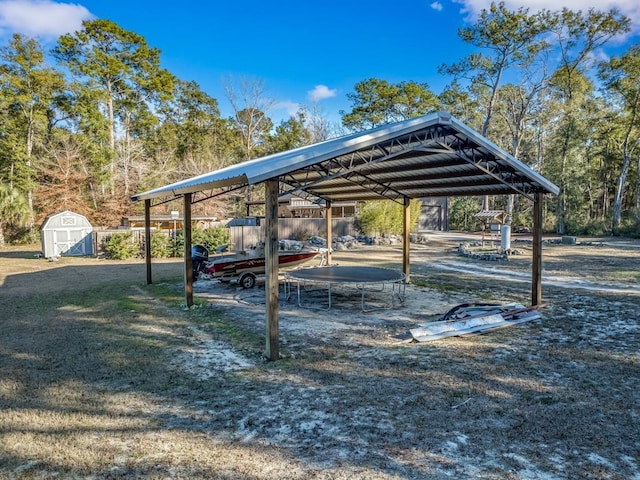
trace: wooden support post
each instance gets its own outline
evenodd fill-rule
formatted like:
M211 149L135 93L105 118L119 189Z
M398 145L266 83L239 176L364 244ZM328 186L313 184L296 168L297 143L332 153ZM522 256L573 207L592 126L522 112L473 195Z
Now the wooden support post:
M266 309L266 356L268 360L274 361L279 359L279 313L278 250L278 196L279 182L277 178L265 181L265 268L266 280L265 287Z
M410 200L408 197L404 197L404 201L403 218L404 222L403 235L403 271L405 275L405 283L410 283Z
M533 213L533 236L532 269L532 281L531 302L532 306L542 305L542 229L543 215L542 211L543 193L536 193L534 198Z
M331 261L332 255L331 251L332 249L332 208L331 201L326 201L325 211L326 227L327 251L326 262L327 265L331 265Z
M146 274L146 280L148 285L152 283L152 275L151 252L151 233L150 212L150 208L151 200L147 198L144 202L145 228L145 252Z
M183 220L184 246L184 260L185 296L185 300L187 307L191 307L193 304L193 283L192 260L191 254L192 240L191 203L192 193L188 193L184 195L183 211L184 209Z

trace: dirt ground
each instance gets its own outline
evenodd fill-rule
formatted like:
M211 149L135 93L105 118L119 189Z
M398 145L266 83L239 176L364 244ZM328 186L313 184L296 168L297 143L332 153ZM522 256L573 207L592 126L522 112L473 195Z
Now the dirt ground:
M193 289L198 305L189 311L179 305L181 264L174 261L154 262L154 282L160 290L144 286L144 263L86 259L36 260L30 251L0 250L0 478L90 478L493 479L640 479L640 241L590 238L581 245L544 244L543 300L542 319L478 336L449 338L426 343L411 342L410 329L437 318L457 304L475 302L530 303L531 248L526 238L516 239L511 246L520 252L505 262L490 262L459 256L457 246L478 237L433 233L425 244L411 246L411 280L404 305L362 313L358 292L343 288L334 289L331 310L299 307L295 290L290 299L281 294L279 329L282 360L264 362L264 291L213 281L197 281ZM364 247L334 253L334 262L343 265L372 265L393 268L401 266L401 247ZM94 293L126 297L132 304L113 306L98 304L112 314L98 314L94 298L78 301L75 297ZM326 305L326 290L301 291L304 307ZM367 293L367 305L385 305L391 299L389 290ZM69 347L78 333L94 347ZM50 364L45 370L36 360L46 356ZM135 349L121 349L135 336ZM104 350L111 344L120 356ZM76 371L83 362L89 370Z

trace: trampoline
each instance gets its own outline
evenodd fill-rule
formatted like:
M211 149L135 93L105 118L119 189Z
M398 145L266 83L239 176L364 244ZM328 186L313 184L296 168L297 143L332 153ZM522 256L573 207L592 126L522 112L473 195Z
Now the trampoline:
M291 287L294 282L296 286L298 306L305 308L315 308L327 310L332 309L332 285L342 285L350 287L354 287L360 291L361 309L365 312L383 308L394 308L397 302L403 303L405 292L405 274L398 270L378 267L348 266L333 266L306 268L290 271L285 274L286 281L285 286L288 299L291 295ZM301 292L309 285L326 285L328 303L326 307L313 305L302 305ZM390 285L391 302L385 306L368 308L365 302L365 292L373 285L380 287L375 291L384 291L386 285Z

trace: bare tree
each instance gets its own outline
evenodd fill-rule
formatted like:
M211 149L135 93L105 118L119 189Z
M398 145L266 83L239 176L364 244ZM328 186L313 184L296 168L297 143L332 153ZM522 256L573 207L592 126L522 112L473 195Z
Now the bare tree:
M305 107L306 115L306 126L311 136L311 143L318 143L338 136L343 133L341 125L335 124L328 120L317 102L313 102L309 108Z
M253 157L256 153L256 149L264 142L265 136L271 129L273 125L267 113L275 106L275 101L265 95L263 80L255 78L241 77L237 85L231 76L222 82L227 98L233 110L233 119L242 138L243 153L245 160Z

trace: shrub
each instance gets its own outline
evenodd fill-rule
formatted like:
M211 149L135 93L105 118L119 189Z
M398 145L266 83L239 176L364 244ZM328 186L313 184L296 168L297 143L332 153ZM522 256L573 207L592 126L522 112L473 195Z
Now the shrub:
M224 244L231 245L231 234L229 229L225 227L212 227L203 230L196 228L192 229L192 245L203 245L211 252ZM182 257L184 252L184 235L181 229L171 240L170 250L171 248L171 256L178 257Z
M640 213L636 213L628 216L625 216L622 220L621 225L619 230L619 234L630 237L635 238L640 238Z
M133 233L114 233L105 240L104 245L106 254L108 258L122 260L137 257L140 253L140 246L134 240Z
M154 258L167 258L172 256L173 252L173 239L169 236L162 232L153 232L151 235L151 256Z
M583 226L580 233L584 235L595 236L609 235L611 232L611 220L599 219L601 220L593 220Z
M293 231L290 235L290 239L299 241L303 242L309 239L313 236L313 234L309 228L301 227Z
M482 226L482 221L474 216L481 210L481 203L479 197L455 197L451 199L449 213L449 226L451 230L474 231L479 230Z
M404 226L403 227L404 208L402 204L389 200L364 202L358 209L357 220L359 228L363 234L369 236L402 234ZM421 209L421 203L413 199L410 204L410 231L417 225Z
M6 241L11 244L32 244L40 242L40 235L37 227L29 226L23 226L12 224L5 227L4 234Z
M182 257L184 252L184 238L183 231L179 229L176 233L174 237L170 239L170 246L171 250L170 257Z
M5 240L4 230L10 231L13 226L18 232L25 226L30 216L30 209L25 195L20 192L17 188L11 187L0 182L0 246L4 244Z
M543 212L543 223L542 228L544 232L553 232L557 231L558 219L556 215L549 211ZM533 219L532 222L533 225Z
M210 252L223 245L231 245L231 237L230 230L225 227L219 226L217 227L212 227L202 230L198 229L194 229L194 235L193 244L201 244L208 248Z

